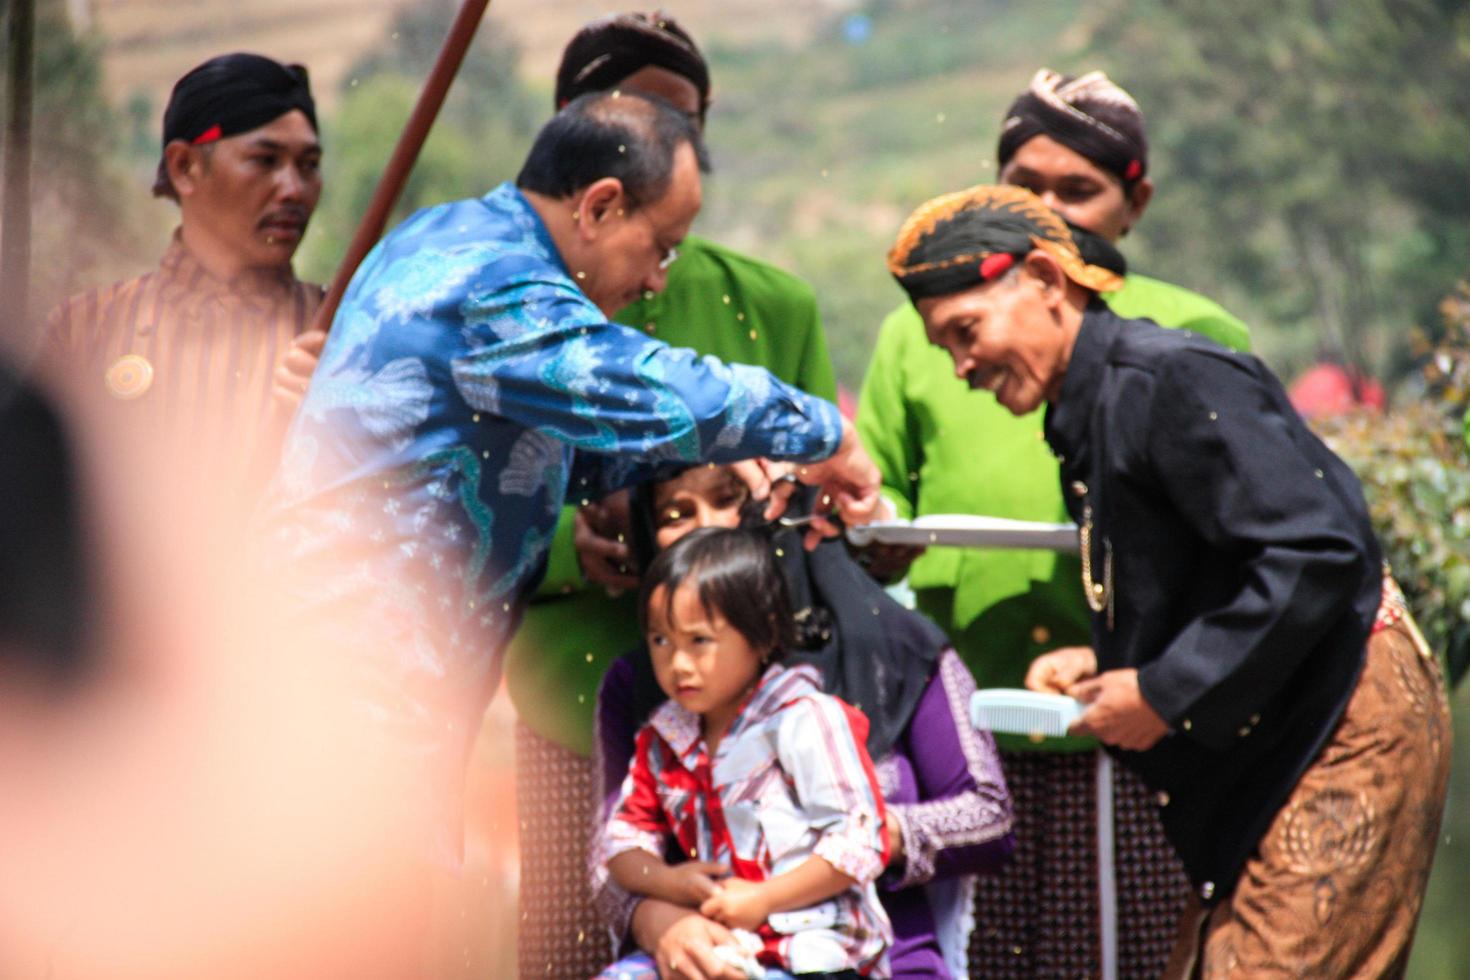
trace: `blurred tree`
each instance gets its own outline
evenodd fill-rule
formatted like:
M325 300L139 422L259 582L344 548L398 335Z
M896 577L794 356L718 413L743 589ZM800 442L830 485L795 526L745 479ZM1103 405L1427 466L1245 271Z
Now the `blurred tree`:
M1441 305L1443 337L1433 343L1423 331L1414 330L1410 347L1422 359L1417 395L1387 413L1364 411L1318 421L1313 426L1361 478L1380 541L1430 646L1444 657L1452 683L1461 681L1470 667L1470 454L1463 439L1464 420L1470 404L1470 283L1463 281Z
M1406 366L1406 323L1435 324L1434 300L1457 280L1470 249L1470 198L1463 193L1465 149L1470 145L1470 7L1451 0L1246 0L1224 5L1202 0L1118 0L1093 22L1093 50L1120 66L1119 79L1147 109L1158 172L1165 188L1150 214L1144 243L1129 252L1161 273L1193 282L1266 329L1279 360L1298 365L1326 348L1366 367ZM1285 334L1300 323L1314 329Z
M124 131L120 118L103 96L100 59L101 40L93 35L74 35L61 0L36 0L35 91L32 178L32 272L30 308L38 318L68 293L133 271L155 258L140 245L149 220L128 208L127 175L114 161L120 154ZM6 338L24 348L29 337Z
M342 100L334 117L324 121L324 196L296 264L299 275L322 282L329 280L366 207L445 37L458 5L448 0L427 0L400 8L383 43L363 57L345 76ZM517 74L519 50L489 18L481 26L390 220L390 227L423 206L485 193L498 182L515 176L539 124L551 111L529 93Z

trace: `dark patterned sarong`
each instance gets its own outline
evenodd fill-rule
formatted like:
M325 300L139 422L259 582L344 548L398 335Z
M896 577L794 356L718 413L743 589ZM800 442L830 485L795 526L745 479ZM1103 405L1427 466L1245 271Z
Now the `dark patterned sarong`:
M589 834L593 826L593 762L516 724L517 803L520 846L520 913L517 943L520 980L584 980L599 973L613 959L608 936L591 903L586 863Z
M1002 752L1002 760L1014 807L1017 848L1010 863L998 874L982 876L977 881L976 924L970 947L970 975L991 980L1077 979L1102 977L1096 798L1096 753ZM1132 773L1114 766L1114 856L1117 903L1117 975L1124 979L1157 977L1167 961L1188 890L1187 879L1161 828L1154 797Z

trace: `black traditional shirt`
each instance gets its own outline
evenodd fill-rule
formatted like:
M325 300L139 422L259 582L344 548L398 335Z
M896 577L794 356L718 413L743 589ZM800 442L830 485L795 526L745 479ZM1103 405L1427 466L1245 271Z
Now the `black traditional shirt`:
M1338 720L1356 683L1381 591L1381 557L1357 478L1303 425L1277 379L1254 356L1233 352L1196 335L1118 317L1095 303L1085 313L1060 395L1047 411L1045 436L1059 458L1066 505L1084 533L1094 643L1100 671L1136 667L1143 696L1171 727L1171 733L1146 753L1117 752L1157 792L1163 823L1200 895L1208 900L1228 894L1251 852Z

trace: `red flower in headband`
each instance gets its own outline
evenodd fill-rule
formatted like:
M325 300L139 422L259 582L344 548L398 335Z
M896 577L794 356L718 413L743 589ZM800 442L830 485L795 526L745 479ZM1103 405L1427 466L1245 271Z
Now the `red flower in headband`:
M192 145L200 145L218 140L222 137L222 130L220 124L215 124L196 137L191 141Z
M979 265L979 270L982 280L988 282L1006 273L1015 264L1015 257L1008 253L997 253L986 257Z
M1138 179L1143 174L1143 166L1140 160L1134 158L1128 164L1124 174L1125 179L1130 181Z

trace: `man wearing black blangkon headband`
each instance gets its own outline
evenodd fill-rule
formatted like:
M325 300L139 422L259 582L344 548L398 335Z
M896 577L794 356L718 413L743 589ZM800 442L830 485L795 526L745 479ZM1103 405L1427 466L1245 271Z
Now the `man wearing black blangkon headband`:
M43 356L47 370L80 387L82 397L102 396L112 407L109 414L163 450L163 458L197 473L212 489L240 496L240 505L249 505L254 475L266 473L279 445L282 416L294 408L314 366L324 335L306 331L323 291L294 277L290 264L321 194L321 150L306 69L253 54L237 53L211 58L182 77L173 88L163 119L162 149L152 193L178 203L181 222L157 270L71 298L50 315Z
M978 187L935 198L909 217L889 254L889 269L917 307L928 341L947 352L953 374L1019 417L1045 407L1044 438L1057 457L1067 516L1078 524L1082 559L1071 586L1086 598L1089 635L1080 643L1059 638L1028 668L1026 687L1076 697L1086 708L1069 733L1094 737L1144 782L1191 885L1171 959L1121 977L1402 976L1430 869L1448 781L1450 727L1442 677L1381 557L1358 480L1303 424L1277 379L1256 359L1185 332L1118 316L1096 298L1116 277L1084 262L1065 224L1033 194L1015 187ZM1047 891L1010 900L1049 903Z
M885 495L903 517L960 512L1039 521L1066 520L1055 461L1045 448L1040 411L1014 417L995 397L958 381L944 352L927 344L917 310L907 302L885 320L864 381L857 426L884 474ZM1142 218L1154 194L1144 118L1135 100L1100 71L1072 77L1041 69L1008 109L1000 125L997 161L1001 183L1026 187L1073 225L1081 252L1122 276L1099 294L1115 313L1191 330L1237 350L1249 347L1248 329L1209 299L1130 270L1116 249ZM971 967L987 978L1104 974L1103 905L1111 906L1114 880L1100 881L1094 789L1098 759L1092 739L1030 739L998 736L1014 801L1021 852L1001 874L980 880ZM945 629L982 688L1019 687L1032 660L1055 645L1088 642L1087 610L1076 590L1077 558L1048 552L983 549L935 549L914 560L908 578L919 607ZM1117 971L1124 976L1157 974L1172 940L1174 919L1185 894L1185 881L1160 828L1154 802L1130 772L1115 769ZM882 577L901 575L914 551L869 549L871 568Z

